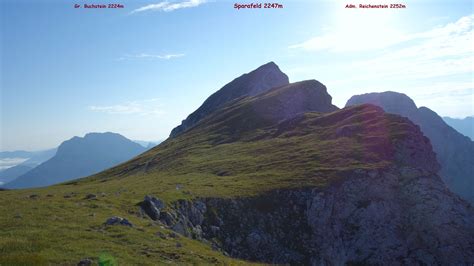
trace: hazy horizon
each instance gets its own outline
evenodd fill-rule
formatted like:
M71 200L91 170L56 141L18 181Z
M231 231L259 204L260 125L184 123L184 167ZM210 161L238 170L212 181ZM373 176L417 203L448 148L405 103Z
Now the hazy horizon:
M58 145L45 148L38 149L32 150L24 150L20 149L12 150L0 150L0 154L2 152L17 152L21 151L34 152L40 152L58 148L59 145L63 142L71 139L75 137L78 137L83 138L86 134L93 133L109 133L111 132L109 131L108 132L104 131L105 132L89 132L85 134L81 135L75 135L65 139L59 143L58 144ZM164 139L152 140L143 140L131 139L124 135L117 132L112 132L110 133L116 133L117 133L134 142L144 147L146 147L145 143L159 143L163 141L164 141ZM11 165L17 165L25 160L18 160L18 163L17 161L13 161L12 160ZM3 169L2 165L3 161L1 159L0 161L0 170ZM8 159L21 159L23 158L12 157L8 157Z

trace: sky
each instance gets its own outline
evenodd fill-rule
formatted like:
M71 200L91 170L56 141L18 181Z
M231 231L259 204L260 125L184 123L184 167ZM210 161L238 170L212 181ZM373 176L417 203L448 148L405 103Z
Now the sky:
M442 116L461 118L474 115L474 81L473 2L469 0L449 1L403 0L404 9L345 9L346 4L391 3L386 1L275 1L284 7L272 9L235 9L233 4L245 2L190 0L162 1L110 1L125 6L117 9L94 9L74 8L74 4L109 4L103 0L1 0L0 4L1 62L0 150L39 150L55 147L65 140L91 132L117 132L133 140L165 140L172 129L203 103L207 97L233 79L273 60L289 77L291 82L314 78L326 85L335 105L342 108L352 95L387 90L402 92L414 99L418 106L427 106Z

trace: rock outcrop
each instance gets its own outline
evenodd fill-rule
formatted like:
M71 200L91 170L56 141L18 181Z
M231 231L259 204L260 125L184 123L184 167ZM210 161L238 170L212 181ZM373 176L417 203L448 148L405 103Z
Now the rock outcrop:
M126 219L121 217L115 216L108 218L104 224L105 225L121 225L131 227L133 227L133 224Z
M140 205L141 209L145 212L145 214L149 216L151 219L156 220L160 218L160 211L165 207L165 203L162 201L152 196L146 195L148 196L145 196L144 200Z
M428 108L424 107L417 108L416 104L409 97L404 94L393 92L385 92L381 93L372 93L353 96L345 105L350 106L361 104L373 104L382 107L386 112L400 115L408 118L420 127L425 136L429 138L437 156L437 160L441 165L440 175L451 190L470 202L474 205L474 142L467 137L459 133L444 122L442 118L433 111Z
M159 220L173 230L185 236L209 241L215 249L219 249L234 257L269 263L284 263L314 265L375 264L396 264L459 265L472 264L474 260L474 211L470 205L448 190L440 178L425 169L410 168L396 169L392 168L381 171L358 170L348 173L344 180L325 189L312 188L292 190L280 190L256 197L232 199L206 198L189 201L182 200L175 202L171 209L161 212Z

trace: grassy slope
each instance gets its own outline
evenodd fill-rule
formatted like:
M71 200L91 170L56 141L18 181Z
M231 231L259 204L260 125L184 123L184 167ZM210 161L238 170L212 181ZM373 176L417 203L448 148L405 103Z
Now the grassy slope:
M327 114L309 113L273 127L273 119L251 112L252 102L244 99L203 122L198 127L174 139L166 141L150 151L126 163L94 176L65 184L39 189L0 192L0 264L8 265L13 262L42 263L76 263L83 257L98 257L102 254L110 254L123 264L190 263L244 263L226 257L211 250L209 246L186 238L164 240L155 235L158 231L169 232L147 219L139 218L137 204L148 193L170 202L180 198L207 197L239 197L253 195L279 188L290 188L308 186L323 187L341 177L344 171L359 168L382 168L390 164L391 151L382 147L405 136L411 127L395 116L383 114L379 109L368 106L353 107ZM113 214L129 219L136 227L130 228L121 226L103 227L102 223ZM346 126L354 133L349 137L337 137L336 131ZM98 200L84 200L88 193L98 194ZM176 242L182 243L184 247L176 248ZM63 197L71 193L75 194L69 198ZM38 197L30 198L35 193Z

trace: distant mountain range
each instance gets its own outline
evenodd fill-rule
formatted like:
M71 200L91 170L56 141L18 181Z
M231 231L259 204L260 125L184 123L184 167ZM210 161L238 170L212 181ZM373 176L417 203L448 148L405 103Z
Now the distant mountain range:
M440 174L445 182L451 190L457 193L467 200L474 204L474 142L451 127L439 116L433 111L426 107L417 108L416 103L405 94L394 92L383 92L381 93L372 93L354 96L347 101L346 106L351 106L361 104L373 104L382 107L386 112L400 115L408 118L420 127L422 131L430 140L441 166Z
M0 159L9 158L30 158L35 152L26 151L20 150L16 150L18 151L6 151L0 152Z
M22 159L22 162L13 166L7 168L0 171L0 185L7 183L13 180L29 171L45 161L49 160L56 153L56 149L48 149L50 150L36 151L34 152L26 151L0 152L0 160L9 160L13 159L18 158Z
M56 153L53 157L34 168L19 176L14 180L4 185L7 188L25 188L46 186L90 175L114 166L127 160L147 150L148 149L118 134L117 133L92 133L86 134L84 138L76 137L62 143L58 148Z
M20 164L0 171L0 186L1 186L6 183L10 182L22 175L26 173L34 168L34 166L31 166Z
M447 117L443 117L443 120L449 125L455 129L462 134L468 137L472 140L474 140L474 117L470 116L463 119L459 119Z
M144 147L148 149L150 149L154 147L163 141L159 140L155 141L147 141L137 140L133 140L133 142L137 143Z

